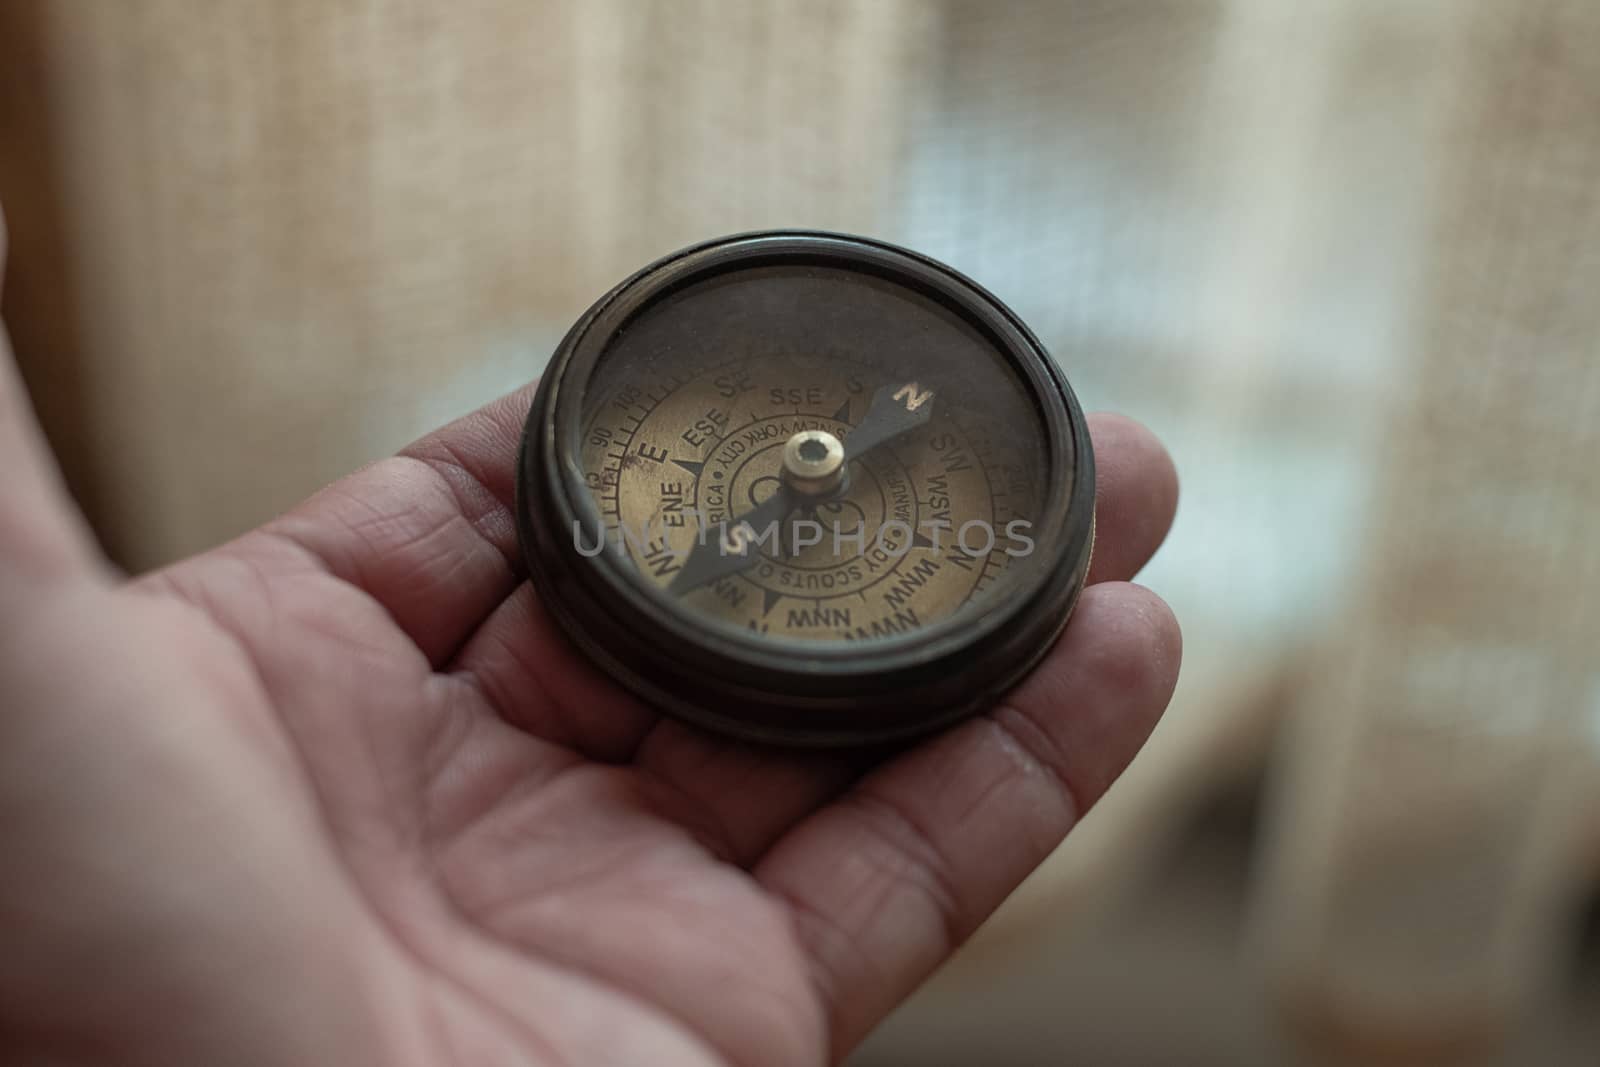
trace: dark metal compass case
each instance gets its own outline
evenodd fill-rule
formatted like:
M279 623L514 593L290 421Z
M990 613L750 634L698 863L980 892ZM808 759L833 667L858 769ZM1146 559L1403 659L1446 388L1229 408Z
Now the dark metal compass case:
M539 594L575 643L617 680L663 710L726 734L790 744L869 744L915 736L982 709L1027 673L1065 625L1088 566L1093 534L1094 462L1082 412L1059 368L1014 313L973 282L927 257L871 239L812 232L761 232L719 239L675 253L641 270L604 296L574 325L551 360L528 417L519 462L517 514L522 547Z

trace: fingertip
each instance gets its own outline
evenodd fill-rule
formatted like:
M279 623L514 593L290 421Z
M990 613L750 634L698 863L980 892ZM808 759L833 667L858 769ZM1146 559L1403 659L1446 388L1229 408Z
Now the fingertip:
M1128 581L1144 566L1163 542L1173 523L1179 499L1179 478L1172 457L1153 432L1134 419L1115 413L1094 413L1087 418L1095 452L1097 541L1088 581Z
M1108 582L1085 589L1063 636L1039 667L1009 698L999 713L1020 715L1053 738L1062 763L1062 775L1073 784L1075 801L1085 810L1097 800L1130 763L1164 714L1176 686L1182 655L1182 635L1176 617L1163 600L1145 587L1123 582Z
M1097 627L1112 659L1131 683L1152 694L1169 695L1175 685L1182 654L1181 626L1169 605L1149 588L1132 582L1107 582L1084 592L1096 621L1088 624Z

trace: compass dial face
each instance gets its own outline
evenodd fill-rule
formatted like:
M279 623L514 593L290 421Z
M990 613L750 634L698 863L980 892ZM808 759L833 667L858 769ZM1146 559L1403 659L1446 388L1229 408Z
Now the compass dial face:
M650 592L699 625L757 635L774 642L891 642L950 620L983 614L1033 571L1040 545L1039 520L1052 479L1072 479L1073 471L1051 470L1041 407L1007 357L973 325L915 288L859 270L804 264L749 267L686 285L643 308L610 342L598 358L583 394L577 464L602 529L573 531L584 550L616 553ZM830 481L806 480L802 456L831 449L841 457Z

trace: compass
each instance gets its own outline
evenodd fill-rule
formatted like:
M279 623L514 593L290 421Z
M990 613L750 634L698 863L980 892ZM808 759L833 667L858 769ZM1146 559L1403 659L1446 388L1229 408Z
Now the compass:
M975 283L932 259L882 242L837 234L781 231L744 234L693 246L649 265L606 294L577 321L555 352L529 412L519 457L517 515L521 548L542 601L576 645L609 675L661 710L713 730L754 740L807 745L874 744L923 734L990 705L1033 668L1065 625L1085 577L1093 539L1094 461L1082 411L1061 371L1015 314Z

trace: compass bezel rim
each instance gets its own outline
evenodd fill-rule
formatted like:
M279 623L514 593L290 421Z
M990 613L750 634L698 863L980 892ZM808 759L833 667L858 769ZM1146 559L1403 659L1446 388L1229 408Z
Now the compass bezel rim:
M589 656L653 703L722 731L763 739L823 743L861 742L864 724L847 721L866 701L902 698L922 707L877 725L879 740L920 732L968 711L1031 669L1061 629L1082 585L1092 540L1095 461L1082 411L1061 370L1014 312L974 281L929 257L873 239L822 231L782 230L729 235L683 249L642 268L602 297L574 324L552 358L529 413L519 457L517 525L528 569L547 606ZM1045 429L1051 487L1040 513L1039 551L1048 554L1032 588L994 599L981 615L960 612L913 633L867 642L817 643L705 628L605 551L593 559L578 555L569 533L574 519L593 522L599 516L579 463L583 393L611 338L642 310L682 286L741 266L806 261L873 272L929 294L981 329L1030 390ZM755 715L740 718L708 709L746 701ZM956 663L964 651L993 665ZM1074 473L1066 487L1052 474L1065 468ZM951 673L970 675L962 685L951 687ZM979 696L955 700L958 688Z

